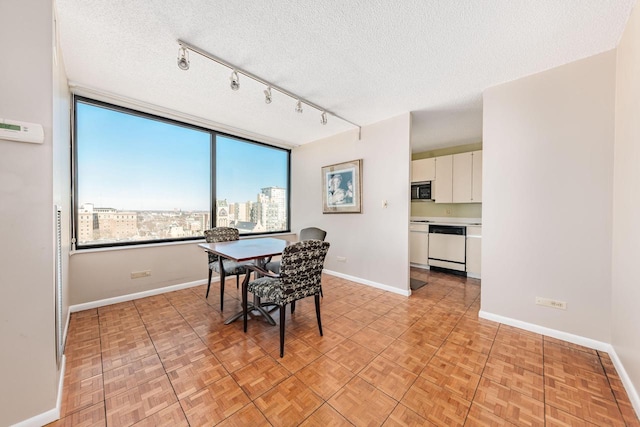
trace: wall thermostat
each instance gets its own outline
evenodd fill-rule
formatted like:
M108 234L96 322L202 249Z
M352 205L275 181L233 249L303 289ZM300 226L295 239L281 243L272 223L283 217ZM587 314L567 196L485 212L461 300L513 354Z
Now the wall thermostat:
M40 144L44 142L44 133L42 125L38 124L22 122L18 121L0 118L0 140L9 140L21 142L35 143Z

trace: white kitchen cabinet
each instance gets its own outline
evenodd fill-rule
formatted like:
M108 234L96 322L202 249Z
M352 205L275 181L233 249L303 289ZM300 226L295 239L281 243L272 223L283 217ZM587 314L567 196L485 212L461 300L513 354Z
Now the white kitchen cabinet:
M466 245L466 269L468 277L479 278L481 277L481 226L467 226Z
M409 232L410 250L410 263L415 265L426 266L428 265L428 224L410 224Z
M423 159L415 160L411 162L412 167L411 172L411 182L418 182L431 181L435 180L435 158L429 158Z
M473 157L472 172L472 202L482 202L482 150L472 152Z
M471 152L467 152L453 155L452 190L452 199L453 203L468 203L472 201L473 156Z
M452 203L453 199L453 156L451 155L436 157L435 160L435 181L432 188L435 203Z
M453 203L478 203L482 201L482 150L478 151L463 153L453 155L452 188L452 197Z
M462 153L412 161L412 182L432 181L432 193L435 203L482 203L482 150L472 152Z

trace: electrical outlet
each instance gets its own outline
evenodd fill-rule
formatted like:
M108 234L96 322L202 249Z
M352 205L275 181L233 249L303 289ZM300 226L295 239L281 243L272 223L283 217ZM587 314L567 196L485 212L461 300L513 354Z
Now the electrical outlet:
M554 300L546 298L538 297L536 297L535 302L538 305L565 310L566 310L567 306L567 303L563 301Z
M130 274L131 279L135 279L140 278L147 277L151 276L151 271L149 270L145 270L143 271L131 272L131 276Z
M452 211L451 212L451 208L446 208L446 215L451 215Z
M338 262L346 262L347 258L346 260L346 257L338 256L337 259Z

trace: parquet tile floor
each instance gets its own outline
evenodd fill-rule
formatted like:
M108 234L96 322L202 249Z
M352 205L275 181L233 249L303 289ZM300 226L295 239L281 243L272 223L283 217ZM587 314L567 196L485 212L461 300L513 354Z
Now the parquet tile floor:
M240 295L231 278L226 288L224 314L219 311L219 295L214 284L208 300L201 286L71 314L66 350L66 370L60 420L50 426L319 426L512 426L640 426L621 381L608 354L479 318L480 281L412 268L411 277L428 283L407 298L328 275L323 276L322 316L325 336L318 335L313 298L298 302L294 316L287 313L285 357L279 358L279 328L253 318L245 335L240 321L224 326L223 319L240 310Z

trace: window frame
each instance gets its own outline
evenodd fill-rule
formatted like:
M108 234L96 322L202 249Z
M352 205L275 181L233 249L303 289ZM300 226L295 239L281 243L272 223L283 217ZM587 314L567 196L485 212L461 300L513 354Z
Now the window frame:
M197 125L183 121L154 114L80 95L73 94L72 99L71 130L71 207L72 211L71 220L71 241L73 250L84 250L106 248L140 246L203 240L205 236L192 236L176 238L167 238L141 241L121 242L113 242L101 244L78 244L79 227L78 200L78 159L77 128L78 124L77 115L77 103L82 103L126 114L199 131L209 133L210 165L210 184L209 228L213 227L217 222L216 154L216 142L217 136L225 137L237 140L241 143L249 143L281 151L286 153L286 197L287 203L286 212L287 218L285 230L269 231L254 233L241 233L241 237L248 236L255 237L269 235L291 233L291 149L276 146L240 136Z

